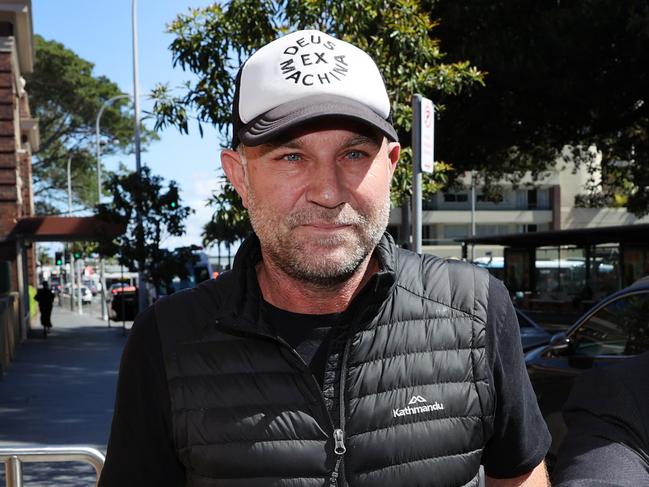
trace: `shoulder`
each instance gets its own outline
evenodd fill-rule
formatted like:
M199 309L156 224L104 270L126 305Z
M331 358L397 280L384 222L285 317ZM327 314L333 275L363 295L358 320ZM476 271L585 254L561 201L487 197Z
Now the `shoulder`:
M165 352L172 352L178 343L195 340L209 333L213 324L221 312L231 286L228 282L228 275L224 274L216 279L210 279L193 288L183 290L157 300L152 308L155 315L155 322Z
M577 379L566 404L564 410L568 412L578 410L586 410L599 415L609 414L613 413L617 416L625 416L629 421L638 422L649 422L649 405L645 399L649 394L649 382L645 379L649 371L649 352L614 366L591 370L583 374Z
M486 310L486 306L489 284L489 275L487 271L464 261L445 259L429 254L419 254L403 249L397 249L395 257L397 278L397 285L421 297L430 299L467 313L484 317Z

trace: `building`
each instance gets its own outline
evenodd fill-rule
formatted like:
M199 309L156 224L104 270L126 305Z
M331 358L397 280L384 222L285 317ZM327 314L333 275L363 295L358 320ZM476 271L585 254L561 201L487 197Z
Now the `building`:
M11 336L24 338L29 308L25 299L18 299L18 291L23 290L30 285L35 286L35 254L33 246L9 239L9 235L20 219L33 216L34 210L32 183L32 152L38 149L39 142L38 123L31 117L28 94L25 89L24 75L32 72L34 55L31 0L0 0L0 292L2 323L20 323L20 332L4 330L0 330L2 346L0 350L0 361L4 363L16 340L7 341ZM19 311L19 316L7 318L4 313L14 313Z
M534 181L529 177L521 180L516 188L504 182L503 200L498 203L486 201L479 188L476 188L475 219L475 237L487 237L519 233L625 225L637 223L649 223L649 216L639 220L623 208L584 208L575 206L575 196L585 193L592 176L583 165L578 170L560 158L551 171L538 181ZM461 180L465 189L438 193L429 201L423 201L422 228L422 248L423 252L445 257L462 258L462 249L456 240L471 236L471 180L469 175ZM489 256L499 257L503 255L502 245L477 244L474 249L474 258ZM399 234L402 211L396 208L391 214L389 230L395 237Z

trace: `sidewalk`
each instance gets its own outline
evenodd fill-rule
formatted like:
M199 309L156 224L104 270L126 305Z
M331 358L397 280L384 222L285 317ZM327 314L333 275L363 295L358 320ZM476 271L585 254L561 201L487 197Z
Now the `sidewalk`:
M97 309L84 309L85 315L73 314L70 310L55 306L52 317L53 327L45 340L37 320L32 326L29 339L21 344L13 362L0 382L0 446L86 445L94 447L105 453L111 423L119 361L126 338L119 322L110 329L101 321ZM76 487L93 485L94 473L92 467L77 463L57 464L23 464L25 487L44 486ZM0 485L4 485L4 466L0 466Z

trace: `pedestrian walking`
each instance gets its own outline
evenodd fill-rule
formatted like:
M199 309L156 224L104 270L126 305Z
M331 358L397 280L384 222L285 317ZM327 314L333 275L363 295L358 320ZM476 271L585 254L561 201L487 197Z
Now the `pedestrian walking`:
M390 101L380 71L367 52L317 30L294 32L263 46L245 62L237 77L233 111L233 145L220 154L223 169L248 210L254 233L239 248L232 269L196 287L160 299L136 319L122 357L112 430L100 483L104 487L131 485L180 486L351 486L355 487L478 486L482 464L490 486L547 486L547 477L543 460L551 441L526 373L515 312L504 284L477 267L400 249L386 232L390 208L390 184L401 150L390 116Z
M48 281L43 281L42 286L37 292L34 298L38 303L39 307L41 324L44 328L46 330L52 327L51 317L55 296L51 289L50 289Z

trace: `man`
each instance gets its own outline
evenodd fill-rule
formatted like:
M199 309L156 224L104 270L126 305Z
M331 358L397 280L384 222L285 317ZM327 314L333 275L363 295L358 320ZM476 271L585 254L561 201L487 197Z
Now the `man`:
M239 71L233 109L233 145L221 155L223 169L247 207L255 233L239 248L232 270L191 290L161 300L137 319L124 352L112 431L101 485L216 486L476 486L483 463L489 486L547 486L543 460L550 440L525 371L515 315L505 287L475 266L415 254L398 248L385 232L390 208L390 182L401 150L391 121L389 100L379 70L366 52L318 31L299 31L278 39L257 51Z
M649 370L649 352L615 366L593 370L583 374L577 380L564 409L564 416L569 429L558 455L558 459L554 474L557 484L563 487L618 486L635 487L649 484L649 390L648 374Z
M39 307L41 324L45 329L52 328L51 317L53 307L54 295L47 281L42 281L42 287L37 292L34 298L38 303Z

